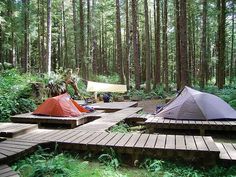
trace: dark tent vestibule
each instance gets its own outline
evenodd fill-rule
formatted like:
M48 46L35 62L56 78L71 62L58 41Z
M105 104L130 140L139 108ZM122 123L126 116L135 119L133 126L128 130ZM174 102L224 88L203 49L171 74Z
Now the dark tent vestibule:
M161 117L173 119L188 120L208 120L229 119L236 119L236 111L228 104L223 100L220 98L216 96L211 94L198 91L186 86L185 87L182 91L181 91L177 97L172 100L164 107L162 109L160 112L158 112L156 116Z

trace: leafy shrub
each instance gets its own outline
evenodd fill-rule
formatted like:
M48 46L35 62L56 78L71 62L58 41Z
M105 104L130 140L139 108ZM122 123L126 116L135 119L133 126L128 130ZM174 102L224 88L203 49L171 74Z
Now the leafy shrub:
M113 126L110 130L110 132L115 132L124 133L128 133L129 131L129 126L125 123L122 122L118 124Z
M109 149L108 149L107 153L100 155L98 159L99 161L107 166L111 167L115 169L117 169L120 165L120 159L119 161L118 156L112 148L111 148Z

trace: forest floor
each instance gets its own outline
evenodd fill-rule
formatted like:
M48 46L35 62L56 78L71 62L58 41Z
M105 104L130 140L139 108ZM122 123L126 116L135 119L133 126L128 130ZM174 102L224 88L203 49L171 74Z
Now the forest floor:
M143 100L138 102L138 107L143 107L143 111L149 113L154 113L156 110L157 105L165 104L165 100L161 99L152 99L150 100Z

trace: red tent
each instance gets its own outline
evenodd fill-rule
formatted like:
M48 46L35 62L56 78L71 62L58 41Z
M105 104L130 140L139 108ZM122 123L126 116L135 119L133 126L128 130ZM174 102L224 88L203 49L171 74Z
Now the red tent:
M36 109L33 113L33 114L38 115L52 116L67 117L74 117L79 116L83 113L81 112L89 112L81 106L75 101L71 99L69 94L66 93L55 97L49 98Z

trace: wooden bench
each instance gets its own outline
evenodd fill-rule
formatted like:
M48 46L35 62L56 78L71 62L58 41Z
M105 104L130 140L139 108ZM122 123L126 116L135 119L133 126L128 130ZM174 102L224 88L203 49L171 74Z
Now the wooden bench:
M96 103L89 105L92 107L96 110L104 110L106 112L113 112L124 109L131 107L136 107L138 104L138 102L108 102L110 103L98 102L100 103Z
M7 165L0 165L0 176L3 177L20 177L19 173L14 171Z
M145 123L147 127L150 132L155 132L155 131L160 129L169 130L173 129L184 130L199 130L200 134L201 135L205 135L205 131L207 130L220 131L236 131L236 121L211 121L185 120L181 120L167 119L160 117L156 117L154 114L152 117L145 121Z
M38 125L32 124L28 124L12 123L0 123L0 136L5 137L14 137L28 132L34 130L38 128Z
M54 124L66 126L66 125L70 127L70 128L74 128L78 126L86 123L92 121L101 117L102 111L95 111L95 112L84 114L78 117L60 117L46 116L34 115L31 113L21 114L10 117L12 122L23 123L35 123L40 125L51 124L51 125Z

